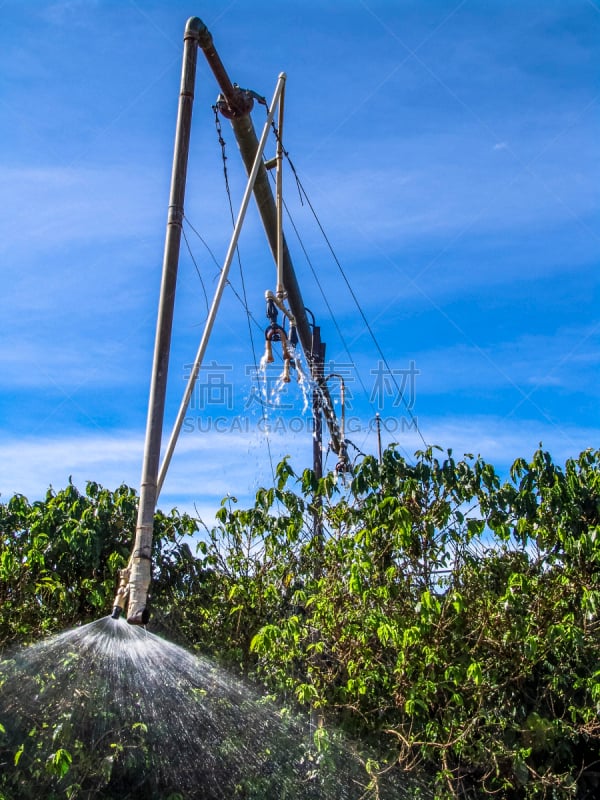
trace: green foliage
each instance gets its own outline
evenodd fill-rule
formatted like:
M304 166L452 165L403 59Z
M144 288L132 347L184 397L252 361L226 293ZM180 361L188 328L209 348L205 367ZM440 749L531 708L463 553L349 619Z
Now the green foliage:
M90 482L82 495L72 484L57 493L49 490L44 500L31 503L21 495L15 495L5 504L0 504L0 647L17 642L34 640L47 633L99 615L110 604L109 596L114 590L116 570L127 562L133 520L135 516L136 500L134 492L126 487L121 487L112 493Z
M241 509L233 497L223 501L215 527L196 535L196 554L189 545L197 524L187 516L157 514L153 603L158 623L172 635L263 683L285 706L309 710L324 743L329 730L342 729L381 755L376 759L364 757L365 791L375 798L379 784L394 763L407 772L426 770L436 797L585 798L597 796L600 753L600 451L588 450L559 468L541 448L529 462L518 458L505 481L482 458L457 458L432 447L418 453L412 464L390 447L381 462L366 456L345 486L330 474L319 480L309 469L297 476L285 460L277 470L275 486L258 490L253 507ZM113 494L91 483L83 496L72 486L33 505L18 494L0 508L0 645L30 640L109 610L117 570L129 556L137 498L124 486ZM50 769L69 770L68 758L56 752Z
M394 448L387 450L381 464L367 456L358 467L348 487L339 486L331 475L319 482L309 470L296 477L286 464L279 470L277 488L258 491L254 508L245 511L226 504L200 553L200 562L223 582L202 609L188 605L186 634L201 647L208 647L257 675L286 702L312 709L312 714L378 746L383 755L379 767L372 767L371 790L395 758L406 771L421 767L433 775L438 798L495 794L513 798L593 796L600 745L600 684L598 630L600 538L600 452L586 451L560 469L542 449L529 462L515 461L509 480L503 483L491 465L470 456L458 461L431 448L417 454L416 464L408 464ZM313 515L319 507L322 535L315 535ZM287 487L295 480L299 491L293 495ZM191 623L194 615L203 617L200 625Z
M49 633L92 620L109 612L114 597L118 570L126 565L129 559L137 515L137 496L133 489L122 485L113 492L89 481L83 494L72 483L57 493L49 489L44 500L31 503L22 495L15 495L5 504L0 504L0 651L8 645L33 641ZM184 566L181 539L196 530L195 520L174 511L168 516L158 511L155 521L154 563L158 589L182 573Z

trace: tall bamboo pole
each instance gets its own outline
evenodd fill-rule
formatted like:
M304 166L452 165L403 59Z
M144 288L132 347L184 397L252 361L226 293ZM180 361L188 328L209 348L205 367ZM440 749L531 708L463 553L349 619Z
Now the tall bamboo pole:
M174 305L184 207L184 201L193 105L198 44L205 27L197 18L191 18L185 27L183 60L167 222L160 294L148 409L135 543L129 565L129 596L127 622L134 624L145 624L148 619L147 598L151 577L151 558L153 526L157 495L157 486L167 382Z

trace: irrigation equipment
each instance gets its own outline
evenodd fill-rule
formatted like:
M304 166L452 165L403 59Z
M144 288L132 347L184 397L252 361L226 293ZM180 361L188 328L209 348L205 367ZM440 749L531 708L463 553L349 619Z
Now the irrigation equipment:
M265 332L265 361L272 359L272 343L281 343L284 366L282 380L287 382L295 345L299 343L306 358L314 384L315 444L313 450L317 474L321 469L321 415L326 419L331 439L331 449L338 458L337 469L347 470L348 459L343 427L339 427L323 369L325 348L317 326L309 322L282 227L282 139L285 74L280 74L259 141L250 114L256 100L266 105L265 99L250 90L243 89L231 81L214 46L212 35L200 18L191 17L185 27L182 71L158 314L146 429L138 514L134 545L127 568L121 571L111 617L118 618L127 606L127 622L143 626L149 620L148 595L151 579L151 557L153 526L156 505L200 368L227 278L251 194L255 199L277 269L276 292L266 292L267 313L270 323ZM230 121L248 176L248 180L220 278L178 415L161 464L160 460L175 294L184 209L184 203L198 48L202 50L220 88L217 110ZM266 162L262 157L276 110L279 112L276 157ZM269 183L268 169L276 167L276 199ZM288 324L288 331L276 321L279 310Z

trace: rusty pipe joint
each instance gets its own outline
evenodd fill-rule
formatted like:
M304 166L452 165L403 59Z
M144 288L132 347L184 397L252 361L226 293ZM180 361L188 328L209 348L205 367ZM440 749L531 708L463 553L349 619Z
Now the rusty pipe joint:
M272 321L277 318L277 308L281 311L284 316L289 322L290 326L296 326L296 320L290 310L285 306L283 301L287 295L284 291L284 297L279 297L277 293L275 295L272 291L268 290L265 293L265 297L267 304L267 317Z
M352 467L351 467L347 451L345 445L340 449L339 459L335 466L335 470L336 474L348 474L352 473Z
M272 347L272 342L281 342L282 348L282 354L284 365L283 371L280 377L284 383L290 383L290 363L292 360L292 354L290 351L288 337L284 328L276 323L271 323L265 330L266 349L264 358L266 363L274 363Z
M213 46L213 37L204 22L197 17L190 17L187 21L184 33L184 40L189 39L195 39L199 47L201 47L205 51Z
M272 342L278 342L281 338L281 333L283 330L276 322L272 322L265 330L265 348L264 363L273 363L275 359L273 355Z
M269 364L274 362L274 358L273 353L271 340L268 338L266 338L265 349L265 353L263 359L265 364Z
M119 571L119 584L115 598L113 603L113 607L111 615L111 619L119 619L124 610L129 594L129 583L130 571L128 567L127 567Z
M221 90L216 105L220 113L228 119L237 119L248 115L252 109L255 99L266 105L266 101L259 95L251 90L242 89L237 84L232 82L215 48L212 36L204 23L198 17L191 17L187 23L184 39L189 38L195 39L202 50Z
M243 89L234 83L232 85L233 89L233 93L228 97L220 93L216 102L216 106L220 114L227 119L231 120L246 116L251 112L254 104L254 93L250 90Z
M221 90L216 103L217 110L227 119L235 119L246 116L252 111L255 99L266 104L264 99L251 90L242 89L238 84L232 83L214 47L212 35L204 23L198 17L191 17L187 22L184 35L184 40L195 40L197 44L203 51L214 73Z
M285 331L281 326L276 323L273 323L265 328L265 339L270 342L278 342L287 339Z
M272 354L271 342L281 342L282 346L282 354L284 361L289 361L292 357L288 345L288 337L284 328L276 323L271 323L265 330L265 339L268 345L267 350Z

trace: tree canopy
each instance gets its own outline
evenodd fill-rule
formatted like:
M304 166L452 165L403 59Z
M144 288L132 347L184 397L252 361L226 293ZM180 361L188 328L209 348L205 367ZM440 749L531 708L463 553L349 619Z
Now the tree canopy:
M482 459L429 448L416 454L412 464L391 446L380 461L365 456L345 482L331 473L318 480L309 469L297 475L287 460L278 465L275 486L258 490L253 507L240 509L234 498L225 499L212 528L177 510L156 513L152 599L153 625L164 635L208 655L272 693L281 705L313 714L318 734L331 729L343 730L381 755L364 763L372 796L388 768L429 776L435 797L595 798L600 780L600 581L600 451L587 450L559 467L541 447L529 462L518 458L505 481ZM137 493L124 485L111 492L90 481L82 493L72 484L33 503L19 494L0 505L0 646L5 650L109 613L118 569L127 563L135 524Z

